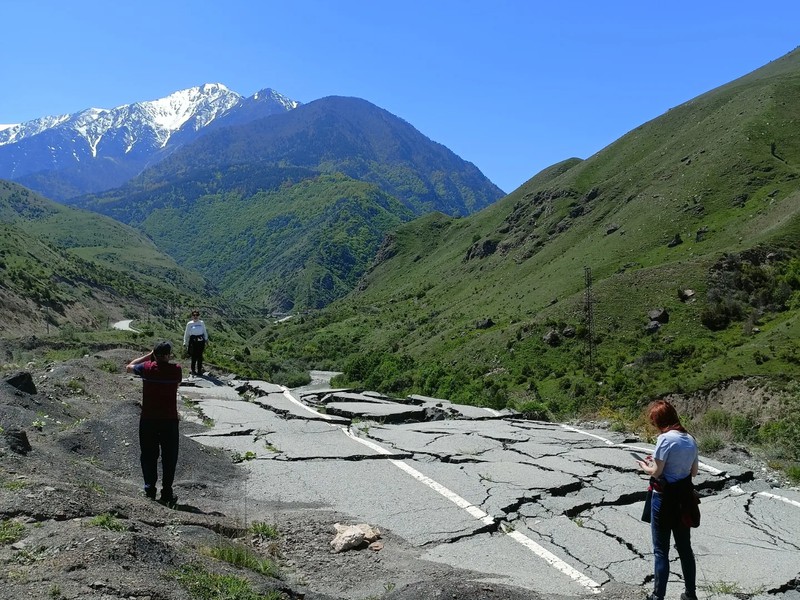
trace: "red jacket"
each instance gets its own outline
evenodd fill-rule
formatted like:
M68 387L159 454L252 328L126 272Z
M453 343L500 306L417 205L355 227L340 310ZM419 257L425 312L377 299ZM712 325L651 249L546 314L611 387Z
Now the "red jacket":
M170 363L159 363L155 361L147 361L134 366L133 371L143 379L142 404L141 419L178 419L177 402L177 391L182 379L181 366Z

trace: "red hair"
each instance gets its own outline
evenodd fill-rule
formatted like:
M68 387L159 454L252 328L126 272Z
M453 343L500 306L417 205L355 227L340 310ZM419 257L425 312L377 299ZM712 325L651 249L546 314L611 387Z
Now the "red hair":
M677 411L673 405L667 400L658 400L651 403L648 408L648 417L653 425L657 427L662 432L673 430L677 430L682 432L686 432L685 428L681 425Z

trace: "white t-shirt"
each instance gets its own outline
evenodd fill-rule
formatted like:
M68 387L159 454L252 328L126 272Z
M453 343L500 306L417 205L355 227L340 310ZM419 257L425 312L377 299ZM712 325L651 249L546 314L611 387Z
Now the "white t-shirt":
M670 483L686 478L691 474L693 466L698 460L698 451L696 442L690 434L674 430L658 435L656 446L653 455L655 459L665 461L662 476Z
M203 338L206 342L208 339L208 334L203 321L201 320L196 321L192 320L187 323L185 330L184 337L184 345L188 344L190 336L199 335L203 336Z

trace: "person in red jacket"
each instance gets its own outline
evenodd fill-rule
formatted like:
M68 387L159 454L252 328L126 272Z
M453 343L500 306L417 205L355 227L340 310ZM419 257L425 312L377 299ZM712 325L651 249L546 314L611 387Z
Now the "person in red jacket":
M158 476L158 459L160 453L162 465L162 480L161 501L172 505L178 500L173 491L173 484L177 464L179 444L177 398L177 391L182 379L182 371L180 366L171 362L172 348L170 342L159 342L151 352L131 361L126 368L127 372L136 374L143 379L142 398L142 407L139 425L140 459L144 482L144 491L147 498L155 499Z

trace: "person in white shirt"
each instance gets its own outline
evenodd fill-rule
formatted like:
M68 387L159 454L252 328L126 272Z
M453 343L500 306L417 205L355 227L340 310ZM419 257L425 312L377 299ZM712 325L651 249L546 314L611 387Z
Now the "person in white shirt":
M187 323L184 334L183 345L187 350L191 358L191 374L203 376L203 355L206 343L209 341L208 333L203 321L200 318L200 314L198 310L194 310L191 314L191 320Z

